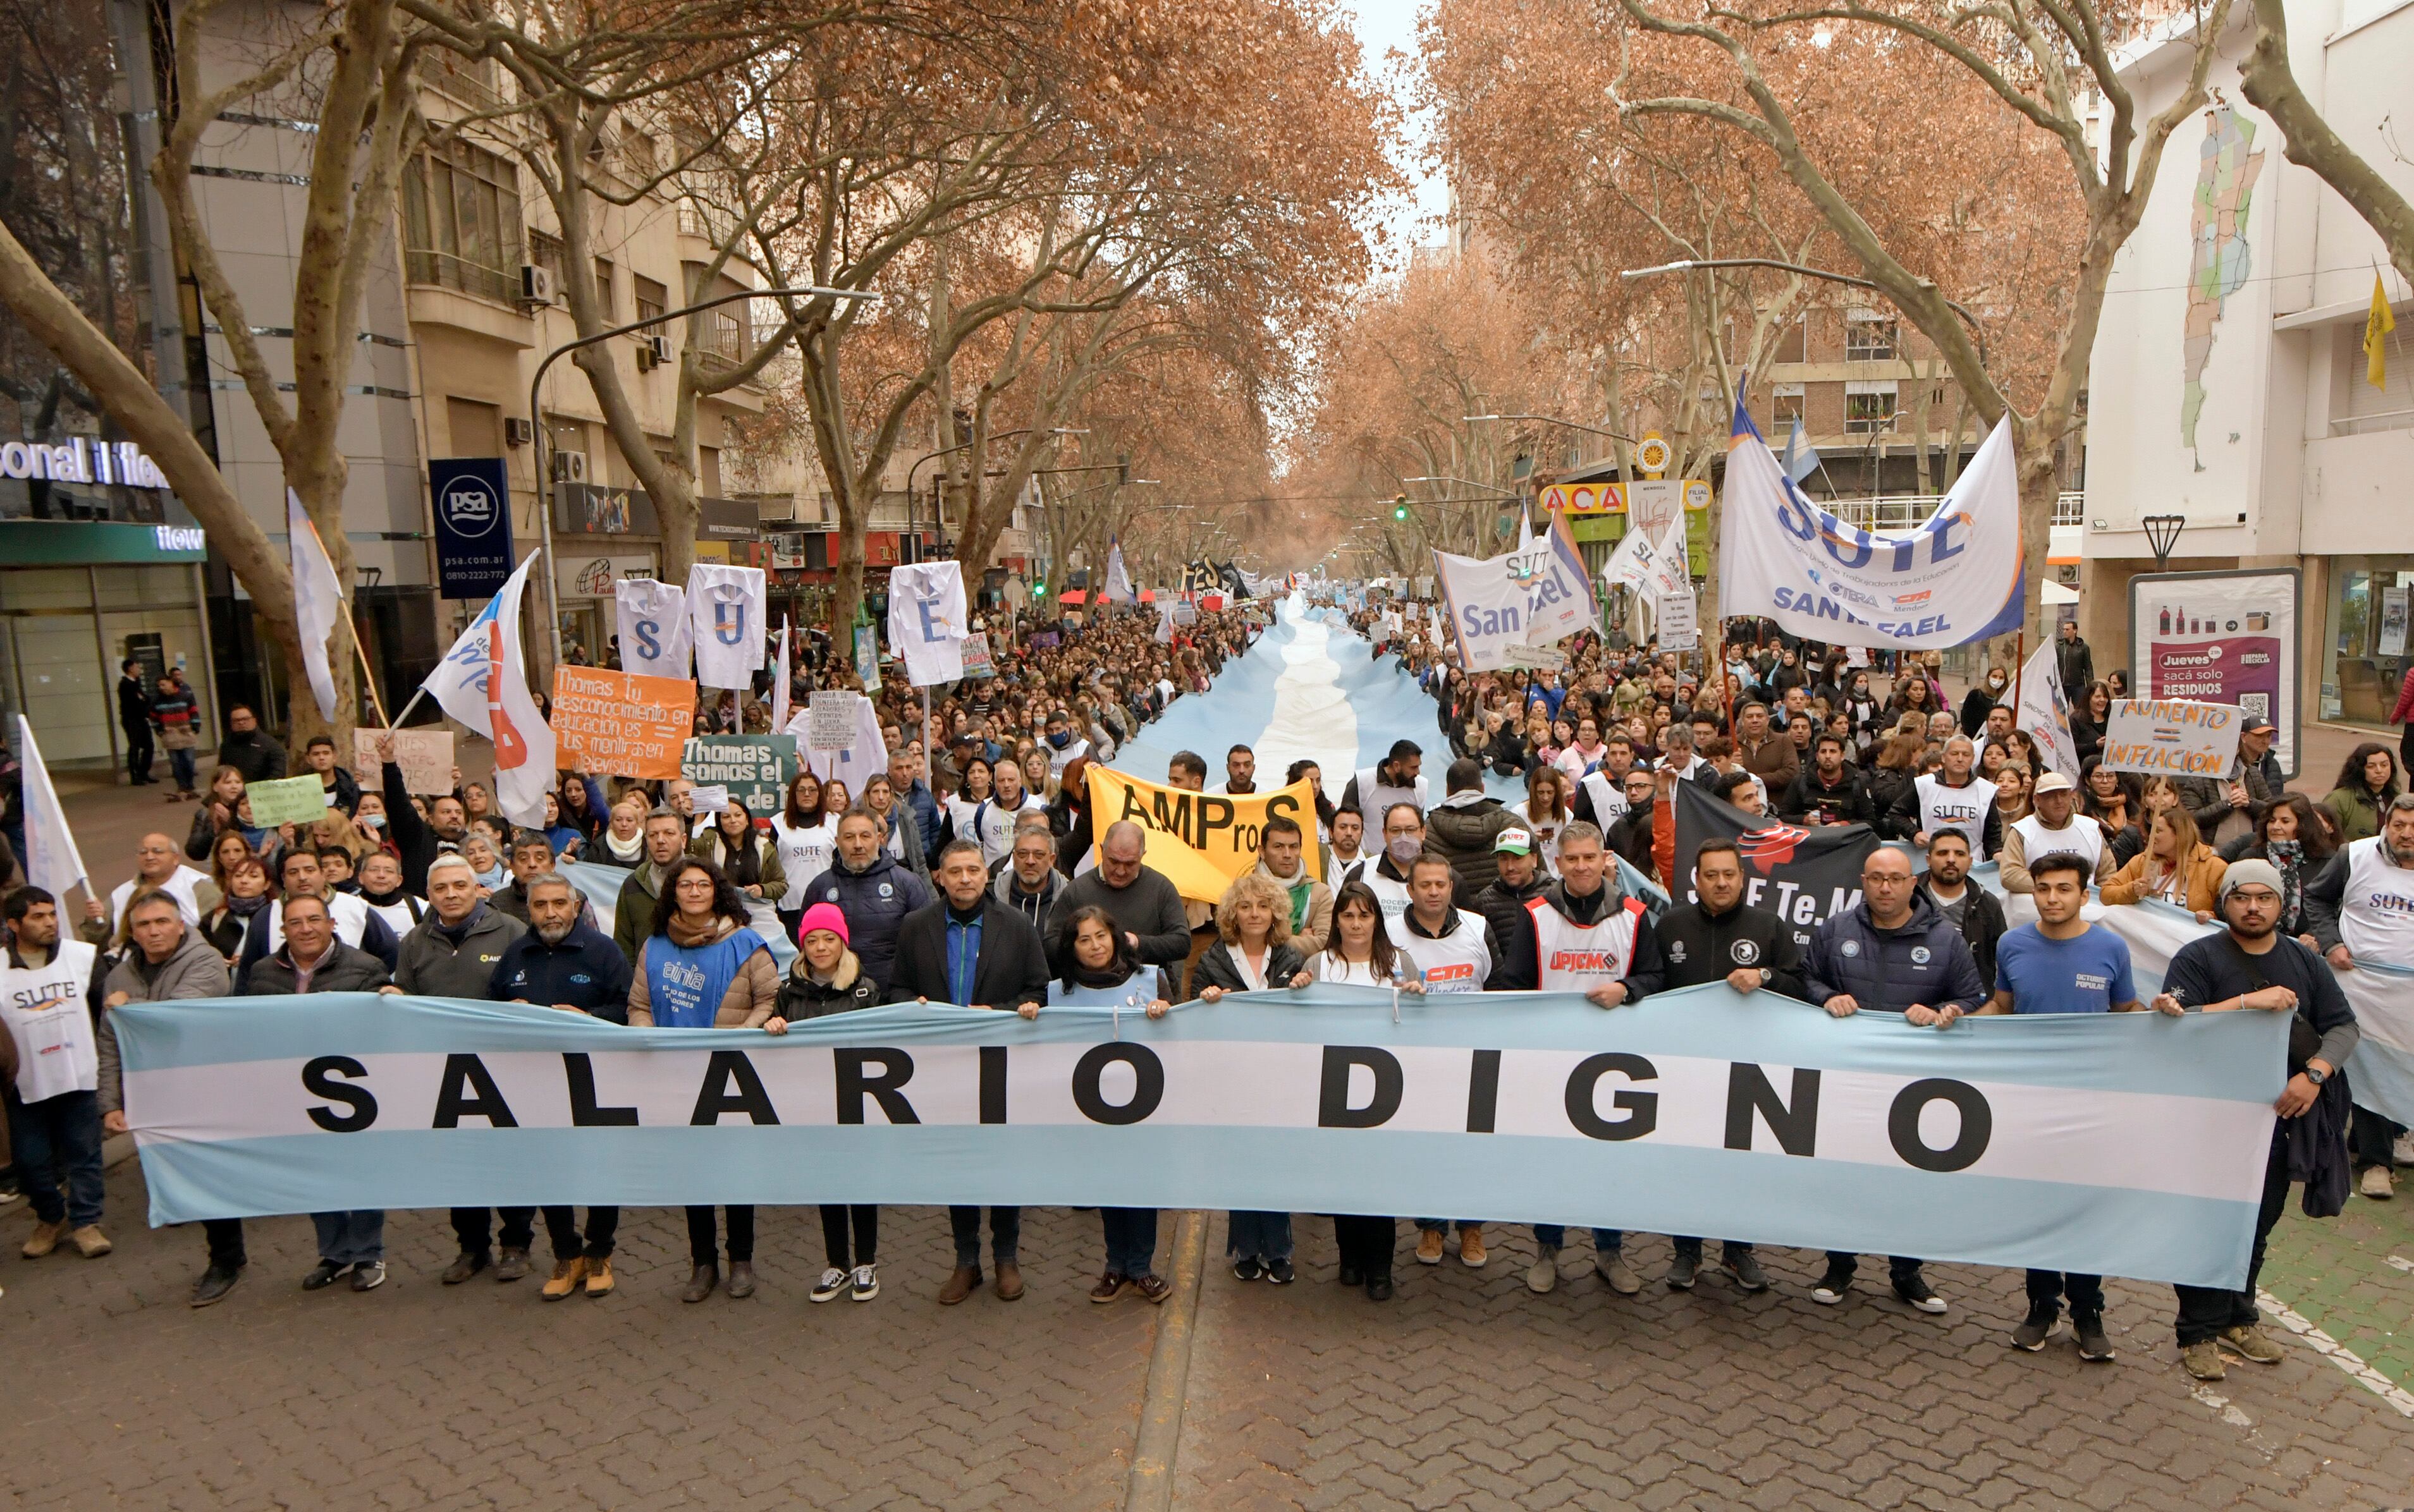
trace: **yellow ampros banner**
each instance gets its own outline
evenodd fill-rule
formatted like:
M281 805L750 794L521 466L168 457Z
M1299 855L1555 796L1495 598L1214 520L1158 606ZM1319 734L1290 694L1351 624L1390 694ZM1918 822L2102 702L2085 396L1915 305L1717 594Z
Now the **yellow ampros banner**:
M1219 900L1231 881L1256 867L1262 827L1271 817L1287 816L1301 825L1306 876L1322 875L1313 786L1305 779L1278 791L1244 795L1208 793L1142 781L1095 763L1086 768L1093 833L1101 842L1110 824L1127 819L1148 831L1146 864L1170 880L1185 898L1210 904Z

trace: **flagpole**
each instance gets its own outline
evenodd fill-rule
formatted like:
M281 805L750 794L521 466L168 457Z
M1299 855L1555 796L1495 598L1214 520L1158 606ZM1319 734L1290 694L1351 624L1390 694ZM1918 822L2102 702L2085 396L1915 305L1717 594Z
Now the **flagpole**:
M367 660L355 619L349 600L346 605L346 619L353 639L355 654L363 674L363 684L367 692L373 710L377 715L380 725L391 729L392 723L386 719L381 702L377 689L374 671Z

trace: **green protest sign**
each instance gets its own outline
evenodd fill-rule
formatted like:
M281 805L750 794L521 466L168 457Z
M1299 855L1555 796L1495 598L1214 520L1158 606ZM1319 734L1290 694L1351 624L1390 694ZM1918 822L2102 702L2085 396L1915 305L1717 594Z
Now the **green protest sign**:
M262 827L274 827L285 823L306 824L314 823L327 812L325 788L317 775L248 783L245 791L251 804L253 823Z
M797 749L795 735L763 734L693 736L686 741L681 761L681 775L700 786L723 786L731 798L745 805L751 816L761 820L780 811L784 802L784 788L797 771Z

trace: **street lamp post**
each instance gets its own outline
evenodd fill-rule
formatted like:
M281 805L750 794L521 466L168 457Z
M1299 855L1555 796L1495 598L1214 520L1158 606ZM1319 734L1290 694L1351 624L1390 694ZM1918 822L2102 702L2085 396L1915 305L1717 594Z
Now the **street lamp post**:
M812 286L753 289L724 294L574 340L548 350L536 367L529 393L543 544L546 563L545 584L552 660L557 667L561 660L556 558L553 537L550 480L547 475L546 455L549 430L544 422L540 394L543 378L554 361L575 350L732 303L757 298L805 297L879 303L885 297L875 292Z
M904 492L910 501L914 497L914 474L925 462L978 445L1033 433L1036 427L1024 427L993 434L978 440L970 440L931 452L918 458L909 467ZM943 547L945 533L941 484L934 482L934 534L940 537ZM1088 428L1059 427L1049 428L1050 435L1088 435Z

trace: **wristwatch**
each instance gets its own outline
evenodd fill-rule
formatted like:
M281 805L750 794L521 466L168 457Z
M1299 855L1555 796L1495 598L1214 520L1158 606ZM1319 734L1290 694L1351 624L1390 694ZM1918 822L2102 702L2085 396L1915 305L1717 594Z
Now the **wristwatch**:
M2328 1079L2330 1072L2310 1066L2302 1074L2313 1085L2319 1087Z

